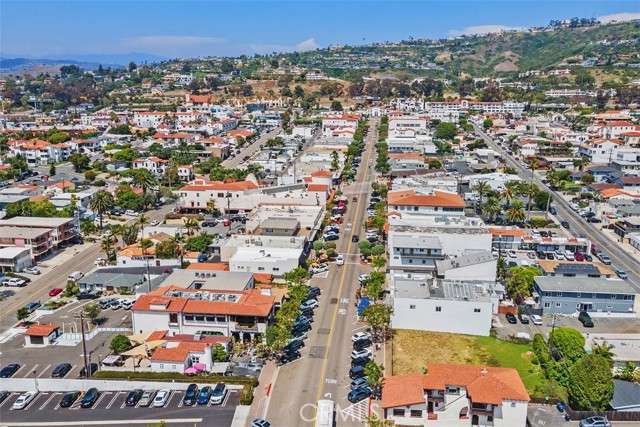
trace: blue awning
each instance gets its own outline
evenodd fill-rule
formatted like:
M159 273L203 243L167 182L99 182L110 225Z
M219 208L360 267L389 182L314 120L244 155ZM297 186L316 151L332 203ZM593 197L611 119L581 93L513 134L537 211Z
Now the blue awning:
M361 297L359 304L357 308L358 315L362 315L362 314L366 307L367 307L370 305L370 301L368 297Z

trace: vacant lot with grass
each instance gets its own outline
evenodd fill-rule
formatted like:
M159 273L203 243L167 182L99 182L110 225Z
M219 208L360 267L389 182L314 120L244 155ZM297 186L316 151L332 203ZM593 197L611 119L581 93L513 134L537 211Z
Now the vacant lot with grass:
M547 382L540 367L530 362L534 356L529 345L516 344L499 340L495 338L409 330L395 330L393 338L393 374L401 374L416 371L430 363L442 363L484 365L498 367L508 367L517 369L526 387L531 394L537 386Z

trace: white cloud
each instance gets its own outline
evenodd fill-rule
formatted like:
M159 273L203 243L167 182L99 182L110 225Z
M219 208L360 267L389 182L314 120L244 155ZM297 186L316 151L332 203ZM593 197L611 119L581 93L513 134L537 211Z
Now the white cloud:
M616 13L618 14L613 14L601 16L596 18L602 23L608 23L612 21L617 21L619 22L640 19L640 13Z
M269 54L275 52L281 52L304 51L313 50L317 49L319 45L314 38L310 38L292 46L291 45L269 44L250 44L249 47L254 53L263 54Z
M121 40L120 46L126 46L127 51L141 51L166 56L181 56L198 55L206 51L207 48L216 48L225 43L226 39L214 37L192 36L157 35L153 36L145 36L126 38Z
M501 25L479 25L477 26L468 26L461 30L449 30L448 33L451 36L472 35L476 34L479 35L493 33L498 33L502 31L523 31L527 29L524 27L520 27Z

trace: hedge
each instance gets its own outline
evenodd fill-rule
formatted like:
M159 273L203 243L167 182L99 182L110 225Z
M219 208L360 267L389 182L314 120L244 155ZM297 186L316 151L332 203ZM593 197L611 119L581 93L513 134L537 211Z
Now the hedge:
M212 383L223 382L227 384L235 384L255 387L259 384L258 379L251 377L234 376L212 375L202 375L190 376L175 372L145 372L123 371L100 371L93 374L92 378L126 380L170 381L196 383Z
M252 404L254 396L253 391L253 387L248 384L245 384L242 391L240 398L240 405L247 405L247 406Z
M31 281L32 280L28 277L11 272L7 272L4 274L8 277L14 278L18 278L23 280L27 283L30 283Z

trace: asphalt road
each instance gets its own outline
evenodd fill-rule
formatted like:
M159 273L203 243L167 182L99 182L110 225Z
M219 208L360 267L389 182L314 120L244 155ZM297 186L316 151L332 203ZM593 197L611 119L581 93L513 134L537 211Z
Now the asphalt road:
M557 217L560 221L565 220L570 224L570 230L573 234L584 235L594 243L597 247L602 249L613 261L612 266L626 270L629 277L626 281L640 294L640 267L635 259L629 255L606 237L596 228L600 224L592 224L588 223L570 208L569 204L555 192L550 190L538 177L534 175L533 180L540 188L550 193L557 208L558 213ZM484 138L487 144L503 155L507 161L507 164L514 167L518 172L518 176L528 182L532 179L530 170L526 170L514 157L508 154L506 150L496 144L491 137L484 132L478 126L474 125L475 131Z
M77 251L73 257L60 265L54 265L49 261L47 263L52 264L54 268L45 274L36 277L24 288L2 288L2 290L15 293L0 301L0 332L11 327L16 323L16 311L31 301L39 301L43 302L49 299L48 292L52 287L65 287L69 274L75 271L82 271L86 273L95 268L94 261L99 257L104 257L100 250L100 239L93 243L86 242L81 245L68 246L64 251ZM172 207L166 205L157 210L151 210L145 213L149 221L156 220L162 221Z
M353 235L363 236L363 222L366 218L365 211L371 190L372 168L375 158L373 146L377 137L377 121L372 121L366 147L358 173L356 183L343 187L342 191L350 201L345 219L341 227L340 238L337 242L337 252L346 255L346 263L342 266L331 265L329 272L311 279L311 285L321 287L322 293L314 318L313 328L302 350L302 358L278 368L277 377L268 406L266 419L274 425L314 426L315 408L317 401L324 398L334 400L339 420L344 410L350 411L351 405L346 399L350 382L348 375L352 346L350 338L354 332L365 330L366 324L356 322L355 293L358 283L357 277L359 273L371 271L370 267L359 265L357 244L350 241ZM361 421L353 419L346 423L338 421L338 425L362 425ZM358 194L358 202L351 202L352 196ZM363 407L365 400L356 406Z
M276 136L281 129L277 128L269 132L262 134L258 139L253 141L250 145L243 147L240 154L235 154L234 158L227 159L222 162L222 166L228 169L236 168L240 165L240 161L246 156L252 157L256 152L260 150L260 146L265 143L267 140Z
M235 390L228 394L222 405L196 406L182 406L183 391L173 391L167 404L162 408L146 407L130 407L125 405L124 401L127 395L127 391L103 391L92 408L81 408L78 401L69 408L61 408L59 404L63 393L40 393L24 410L12 410L11 406L18 397L20 393L14 393L0 404L0 425L5 426L18 425L22 426L71 425L131 425L135 424L146 425L166 420L170 426L182 425L186 426L229 427L239 400L239 392Z

